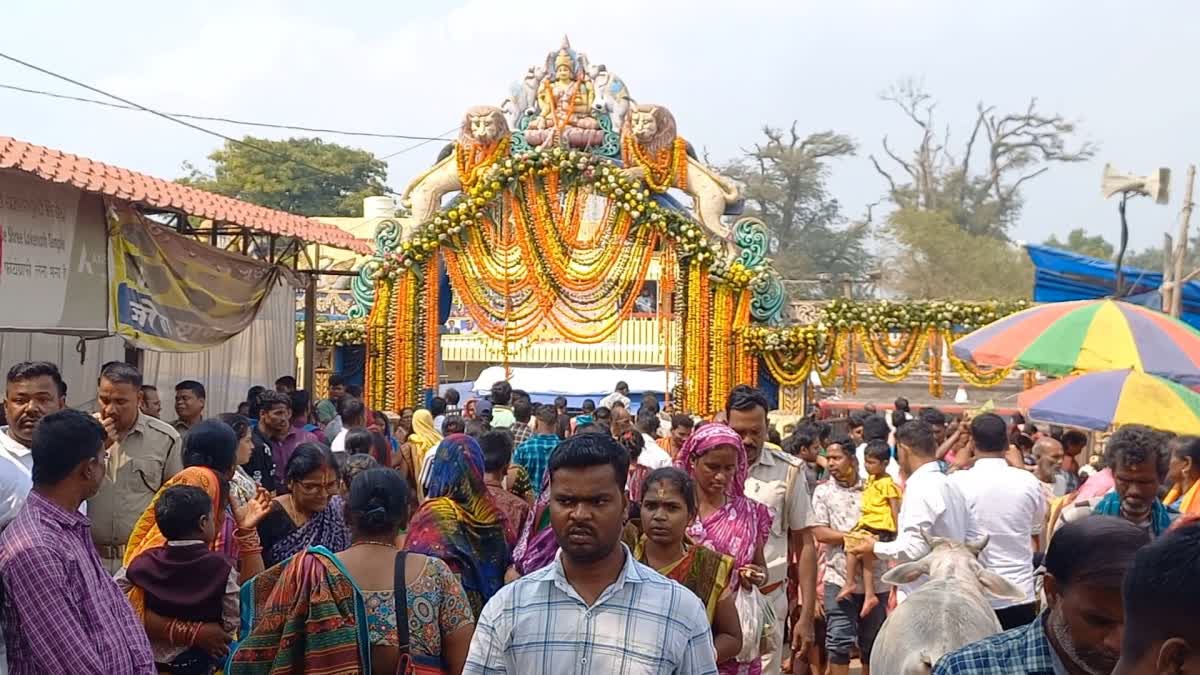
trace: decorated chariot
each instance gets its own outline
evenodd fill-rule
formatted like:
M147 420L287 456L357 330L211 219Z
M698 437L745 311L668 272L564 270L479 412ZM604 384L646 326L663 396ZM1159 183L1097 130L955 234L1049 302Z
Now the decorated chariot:
M420 402L439 385L439 354L448 292L470 317L474 329L500 344L507 365L508 345L544 340L596 343L609 339L635 310L652 266L657 280L654 310L663 343L663 369L679 373L675 393L690 410L709 411L733 384L757 379L757 359L748 354L741 334L753 324L779 324L784 303L782 288L766 257L768 236L760 220L741 216L742 187L706 166L678 132L674 115L665 106L638 102L620 78L572 48L565 38L541 65L531 67L499 106L478 106L465 111L458 139L443 151L436 164L413 180L401 198L412 217L384 221L376 233L376 253L353 282L360 315L366 316L366 393L372 406L393 410Z

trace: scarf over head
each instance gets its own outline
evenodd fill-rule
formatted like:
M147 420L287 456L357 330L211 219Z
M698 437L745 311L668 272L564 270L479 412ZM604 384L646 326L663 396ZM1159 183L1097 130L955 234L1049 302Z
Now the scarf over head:
M427 499L413 516L407 534L407 547L411 551L441 558L462 580L463 586L472 601L477 616L481 606L502 587L504 573L511 561L511 554L505 536L505 519L490 497L484 482L484 462L481 450L476 440L464 434L454 434L440 442L429 471Z
M437 446L442 440L442 435L435 427L432 414L427 409L419 409L414 412L412 419L413 432L408 440L418 446L422 453L418 460L423 459L423 454Z
M723 423L713 422L704 425L693 433L684 444L676 458L675 465L690 476L694 476L694 464L698 459L714 449L723 446L731 446L735 449L737 457L737 467L732 480L727 483L727 496L744 496L744 488L749 470L748 458L741 437L727 425Z

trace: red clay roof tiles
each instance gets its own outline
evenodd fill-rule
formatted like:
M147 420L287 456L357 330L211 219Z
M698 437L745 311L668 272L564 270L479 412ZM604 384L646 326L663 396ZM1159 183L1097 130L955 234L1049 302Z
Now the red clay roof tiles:
M266 233L297 237L308 243L317 243L368 254L372 251L369 243L333 226L304 217L268 208L128 170L0 135L0 169L9 168L32 174L45 180L70 184L82 190L145 204L156 208L182 211L190 215L231 223Z

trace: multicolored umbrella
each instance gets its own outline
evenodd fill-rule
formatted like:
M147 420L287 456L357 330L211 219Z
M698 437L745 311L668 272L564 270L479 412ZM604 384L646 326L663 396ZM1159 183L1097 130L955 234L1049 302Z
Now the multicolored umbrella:
M1165 314L1140 306L1109 299L1053 303L1030 308L997 321L955 341L952 346L954 356L981 366L1026 368L1050 375L1059 375L1129 368L1164 377L1193 386L1200 385L1200 333L1186 324Z
M1141 424L1165 431L1189 435L1200 435L1200 395L1178 383L1129 369L1123 369L1077 375L1052 381L1020 393L1017 407L1027 411L1029 417L1034 420L1096 430L1128 424Z

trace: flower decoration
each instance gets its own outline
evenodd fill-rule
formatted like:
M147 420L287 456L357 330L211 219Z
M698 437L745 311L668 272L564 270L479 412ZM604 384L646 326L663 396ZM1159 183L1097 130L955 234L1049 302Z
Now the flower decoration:
M529 176L552 177L562 185L585 186L610 200L613 205L631 217L634 229L650 227L674 241L679 258L694 260L708 267L710 276L719 283L739 290L750 286L767 271L765 265L747 267L710 242L701 226L681 212L660 205L644 183L626 176L615 162L588 152L559 148L545 150L537 149L493 163L472 186L417 229L412 238L382 256L375 272L375 279L394 279L403 272L426 261L441 244L454 242L463 229L475 226L484 211L492 207L505 190L518 188L518 182Z
M320 346L328 346L332 347L365 344L366 328L364 319L350 319L348 320L318 321L316 325L316 344ZM304 338L304 323L300 320L297 324L297 341L302 342Z

